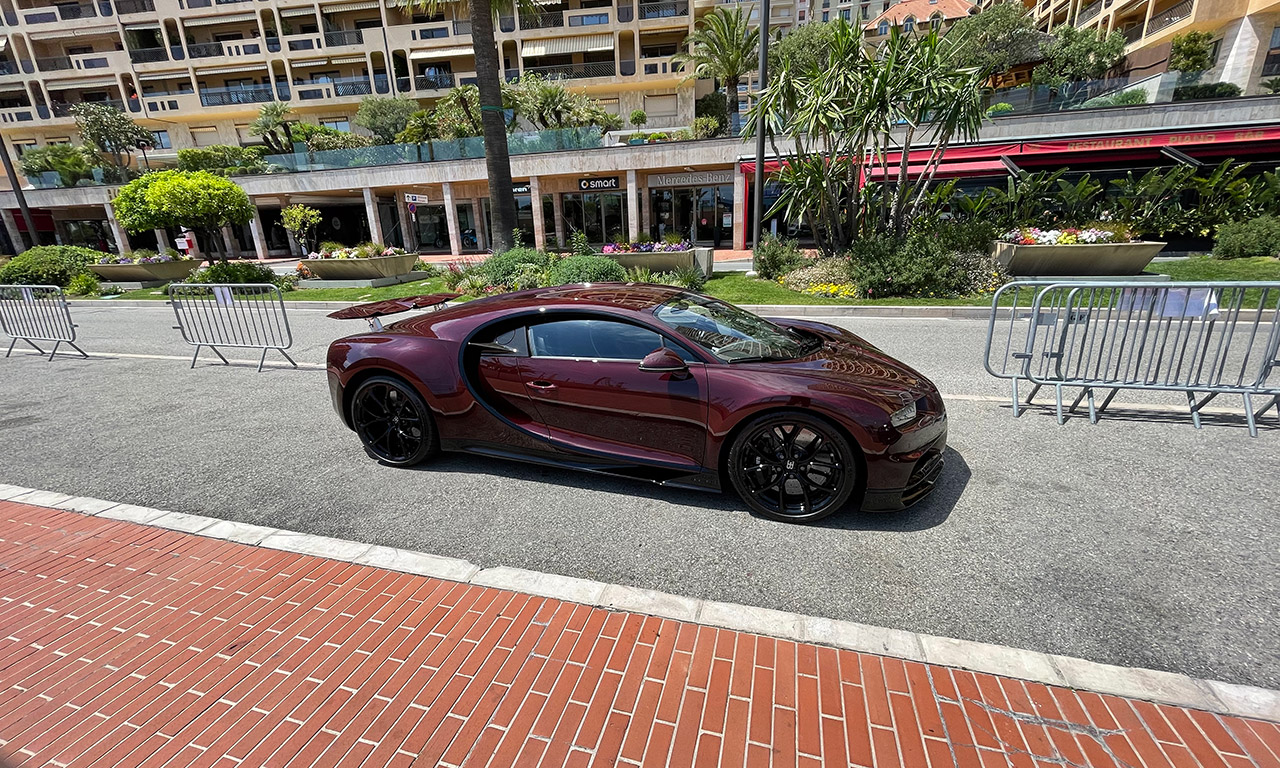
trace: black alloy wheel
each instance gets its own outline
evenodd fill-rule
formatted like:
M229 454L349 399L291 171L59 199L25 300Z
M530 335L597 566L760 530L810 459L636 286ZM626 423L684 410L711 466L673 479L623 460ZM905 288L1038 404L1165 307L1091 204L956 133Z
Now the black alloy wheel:
M353 427L370 455L386 464L394 466L410 466L421 462L437 451L438 442L434 424L427 407L421 396L402 380L387 376L375 376L361 383L352 398L351 413Z
M793 522L818 520L838 510L848 502L857 487L858 464L848 440L824 420L799 413L785 413L763 416L748 424L739 434L730 448L728 467L730 478L738 493L753 510L771 519Z

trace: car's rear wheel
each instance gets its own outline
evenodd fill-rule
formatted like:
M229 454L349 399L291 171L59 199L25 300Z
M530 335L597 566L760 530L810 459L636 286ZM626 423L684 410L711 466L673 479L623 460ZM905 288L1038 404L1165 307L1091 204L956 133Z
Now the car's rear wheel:
M738 434L730 448L727 468L732 484L748 506L763 516L782 521L814 521L830 515L845 505L858 487L858 465L853 448L845 437L825 420L799 413L780 413L760 417L747 424Z
M369 453L383 463L394 466L410 466L421 462L438 451L438 440L434 423L424 400L410 385L398 378L379 375L361 382L351 398L351 416L354 429Z

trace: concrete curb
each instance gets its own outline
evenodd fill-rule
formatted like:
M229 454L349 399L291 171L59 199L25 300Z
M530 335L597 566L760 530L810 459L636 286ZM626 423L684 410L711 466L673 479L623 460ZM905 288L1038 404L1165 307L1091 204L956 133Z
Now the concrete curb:
M196 535L339 560L452 581L526 593L595 606L897 658L1236 716L1280 722L1280 691L1210 680L1199 680L1177 673L1124 667L996 645L866 625L763 608L712 601L571 577L507 567L482 568L465 560L182 513L0 484L0 499L163 528Z

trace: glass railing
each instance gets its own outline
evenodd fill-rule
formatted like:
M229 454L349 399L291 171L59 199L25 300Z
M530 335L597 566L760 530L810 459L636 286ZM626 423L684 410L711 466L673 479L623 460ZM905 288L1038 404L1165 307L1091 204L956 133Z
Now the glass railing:
M481 159L485 157L484 142L482 136L452 140L441 140L419 144L400 144L310 152L298 144L300 151L289 154L268 155L264 159L277 172L299 172L356 168L469 159ZM510 155L597 148L604 145L600 128L590 127L514 134L507 136Z
M987 114L992 117L1025 115L1113 107L1150 105L1213 98L1232 98L1240 96L1239 91L1228 84L1218 85L1206 72L1190 73L1172 71L1144 77L1129 77L1073 82L1055 86L1024 86L993 91L985 97Z

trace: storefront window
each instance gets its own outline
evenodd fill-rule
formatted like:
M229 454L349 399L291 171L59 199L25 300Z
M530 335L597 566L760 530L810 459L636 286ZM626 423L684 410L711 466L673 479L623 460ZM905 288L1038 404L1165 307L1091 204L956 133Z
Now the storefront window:
M651 211L650 236L659 240L672 233L697 244L720 248L732 243L734 222L733 213L733 185L712 186L663 189L652 189L651 194Z
M515 194L517 221L517 228L521 233L521 241L525 246L533 247L535 240L531 194Z
M625 198L622 193L568 193L563 195L563 210L566 228L566 236L571 237L574 232L583 231L592 245L599 246L626 235L627 227Z
M420 204L417 209L416 219L417 231L417 240L421 248L425 250L448 250L450 245L444 205L424 205Z

